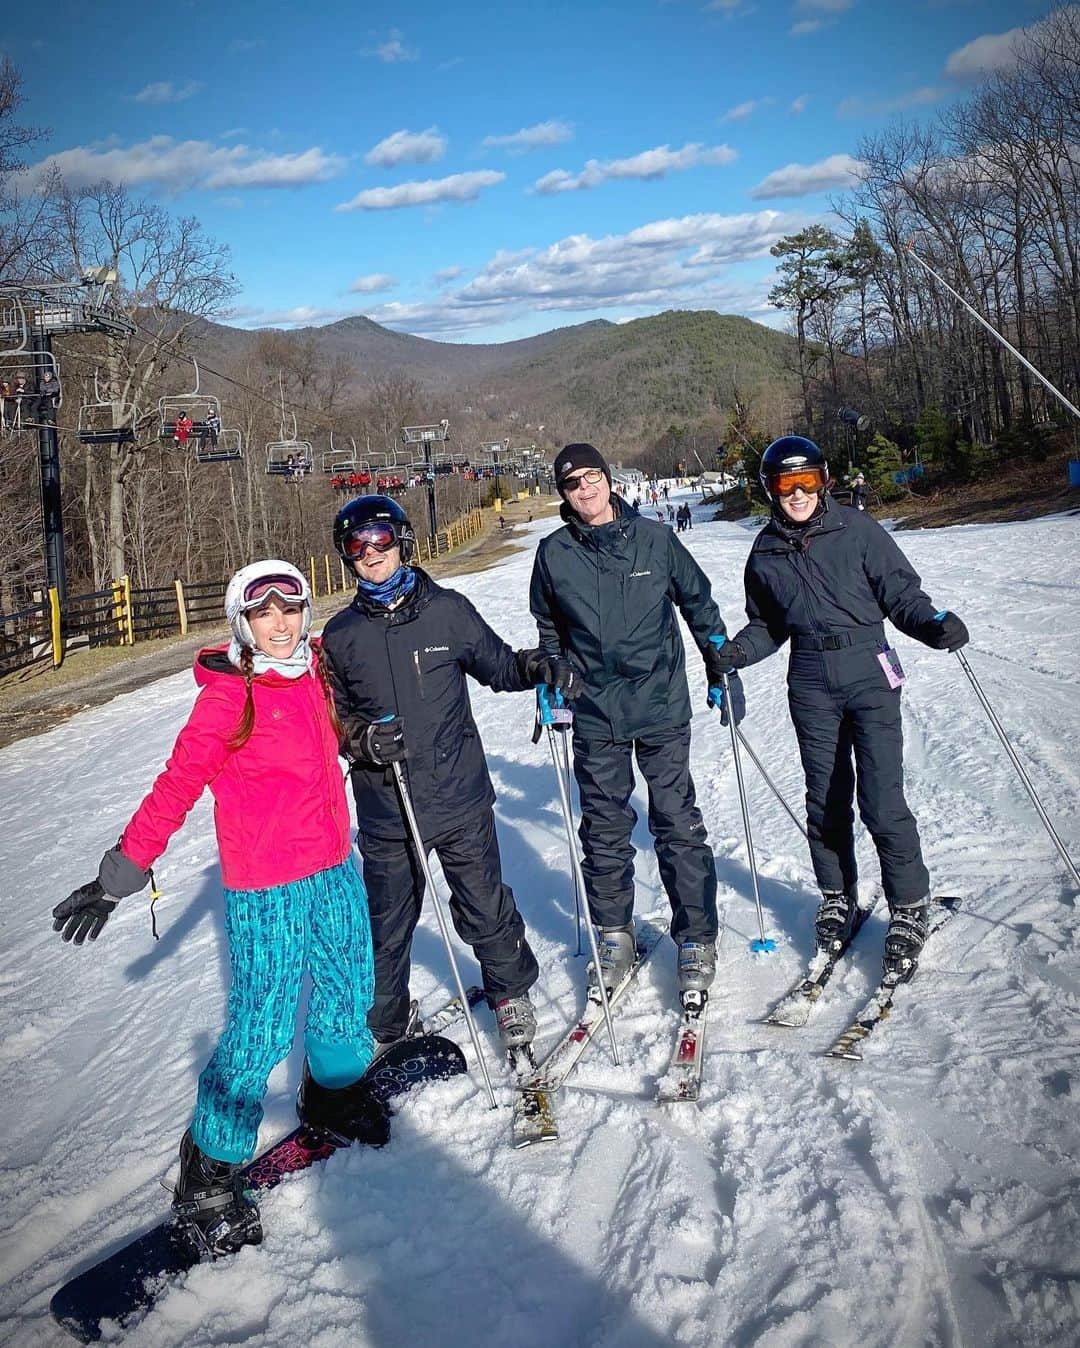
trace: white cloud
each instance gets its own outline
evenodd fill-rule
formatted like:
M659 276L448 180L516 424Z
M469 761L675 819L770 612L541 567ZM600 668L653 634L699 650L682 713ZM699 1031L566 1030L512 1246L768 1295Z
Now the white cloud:
M759 200L780 197L803 196L830 189L852 187L855 178L861 175L863 167L862 163L846 153L832 155L814 164L807 165L792 163L770 173L751 191L751 197Z
M170 81L156 81L146 85L133 96L133 101L152 104L178 103L189 99L197 94L203 86L198 81L188 81L182 85L175 85Z
M545 248L496 253L468 284L428 302L391 303L367 310L371 318L395 328L433 333L462 332L537 310L570 312L620 307L651 311L663 307L749 307L749 298L725 288L720 273L728 265L765 256L777 240L808 222L804 217L772 210L736 215L702 214L656 221L623 234L595 239L585 234L571 235ZM763 294L753 305L764 304Z
M831 13L840 13L853 7L854 0L796 0L796 6L797 10L821 11Z
M824 25L824 21L820 19L808 19L796 22L789 30L789 35L795 37L804 36L821 29Z
M533 189L537 194L547 195L592 188L611 179L628 179L647 180L660 178L671 172L683 171L701 165L728 164L737 158L737 152L727 145L707 147L699 143L690 143L675 151L665 144L624 159L608 161L589 160L578 174L559 169L546 174L535 183Z
M803 94L795 98L790 105L790 111L794 114L799 115L804 111L809 101L809 95Z
M301 305L289 309L273 310L260 310L249 307L236 308L226 315L226 320L244 328L287 328L303 326L321 326L352 316L353 310L334 308L323 308L307 305Z
M959 80L974 80L994 71L1011 68L1015 64L1025 32L1024 27L1018 27L999 34L982 35L954 51L946 58L945 73L948 77Z
M375 188L362 191L350 200L335 207L336 211L392 209L450 201L462 202L475 200L483 189L503 181L507 175L498 171L482 170L456 174L440 179L406 182L393 187Z
M758 110L772 104L775 100L769 95L760 99L751 99L734 106L722 115L719 120L723 122L729 122L745 120Z
M524 153L541 147L563 143L573 138L573 124L559 120L550 120L528 127L524 127L513 133L502 135L488 135L482 141L483 146L490 148L506 148L515 153Z
M224 147L205 141L177 141L167 136L157 136L124 148L112 143L80 146L51 155L29 169L20 181L32 187L55 166L72 189L91 185L105 179L131 186L156 186L170 192L202 189L295 187L329 180L342 172L346 162L341 156L326 154L317 146L296 154L270 155L243 145Z
M463 273L464 269L460 266L450 266L434 272L434 278L437 283L444 284L456 279Z
M220 133L219 139L224 141L234 139L247 134L247 128L241 127L235 127Z
M392 289L397 285L397 278L388 274L377 273L358 277L348 288L349 293L373 294Z
M752 13L756 6L746 3L746 0L711 0L704 6L705 12L721 12L728 18L732 18L741 13Z
M440 159L445 152L448 142L435 125L415 134L403 129L395 132L383 139L364 155L364 162L370 165L389 167L405 162L428 163Z
M377 45L374 49L374 53L384 64L419 60L419 52L414 48L409 47L405 44L403 33L398 29L391 29L388 36L387 40Z
M912 107L930 105L939 101L943 95L943 91L934 87L924 86L896 96L881 98L867 98L856 95L843 99L837 107L837 114L842 117L862 118L889 114Z

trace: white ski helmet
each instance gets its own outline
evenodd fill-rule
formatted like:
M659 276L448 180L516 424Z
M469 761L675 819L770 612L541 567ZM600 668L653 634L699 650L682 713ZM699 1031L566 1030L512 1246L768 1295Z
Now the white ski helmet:
M268 595L274 594L285 603L301 603L304 607L304 616L300 639L307 637L312 621L311 587L302 572L289 563L278 559L269 559L247 565L236 572L230 580L225 592L225 613L237 642L241 647L255 648L255 642L246 613L264 602Z

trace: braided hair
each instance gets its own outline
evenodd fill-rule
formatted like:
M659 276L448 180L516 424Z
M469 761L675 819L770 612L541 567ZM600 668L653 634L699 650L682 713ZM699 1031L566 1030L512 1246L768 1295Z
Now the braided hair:
M253 732L255 723L255 707L253 689L254 667L254 653L251 647L245 646L241 648L240 667L246 688L244 708L239 723L229 742L229 748L234 751L242 747L248 740ZM329 720L338 741L342 740L344 731L336 710L332 689L329 680L328 663L319 649L319 657L316 663L317 677L326 702Z

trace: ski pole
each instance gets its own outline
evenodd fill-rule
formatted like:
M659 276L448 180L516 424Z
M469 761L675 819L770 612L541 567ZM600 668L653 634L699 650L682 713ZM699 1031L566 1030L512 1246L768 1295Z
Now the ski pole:
M573 870L573 884L575 911L576 945L575 957L579 957L583 954L582 945L582 896L576 870ZM571 770L566 732L559 736L561 748L563 779L566 785L567 797L570 798ZM568 825L567 832L568 848L573 850L573 838L571 830Z
M1024 786L1039 817L1066 866L1075 884L1080 888L1080 874L1041 803L1033 785L1007 735L961 649L954 652L974 691Z
M452 943L451 936L433 880L425 847L421 836L400 762L394 762L391 766L414 845L418 854L424 878L431 896L441 936L445 946L470 1036L480 1067L492 1108L498 1108L475 1022L460 974Z
M735 721L735 714L731 699L729 677L725 672L721 676L724 706L727 712L733 756L748 854L748 859L759 930L759 938L751 942L751 950L755 953L768 953L776 950L776 941L766 936L758 883L751 824L739 753L739 737Z
M556 724L568 726L572 719L572 711L564 704L560 693L556 689L556 703L552 704L547 685L537 685L538 714L541 724L545 725L560 795L560 802L567 834L570 863L575 885L583 896L586 892L580 859L573 843L573 815L568 782L560 769ZM611 1054L614 1065L619 1066L618 1050L607 991L602 978L600 957L594 929L590 914L586 924L596 976L598 995L603 1011L611 1048Z
M772 780L755 752L741 731L736 727L736 734L740 743L766 783L804 838L808 839L806 829Z

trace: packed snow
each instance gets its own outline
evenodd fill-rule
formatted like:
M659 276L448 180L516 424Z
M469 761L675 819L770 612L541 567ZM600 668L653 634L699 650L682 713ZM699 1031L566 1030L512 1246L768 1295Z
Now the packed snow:
M822 1057L876 982L884 927L881 904L804 1030L779 1030L760 1023L811 954L815 890L804 841L751 764L744 763L771 955L751 954L756 921L728 733L705 707L704 669L692 648L687 662L696 705L692 765L728 908L699 1105L657 1106L653 1097L677 1028L674 948L665 940L615 1017L623 1065L613 1067L601 1034L556 1102L561 1140L520 1152L508 1147L511 1089L487 1011L478 1012L500 1107L489 1110L463 1026L452 1032L468 1049L471 1075L428 1087L402 1102L387 1149L345 1151L262 1198L265 1244L188 1274L124 1340L134 1348L255 1343L284 1348L398 1348L402 1345L627 1348L721 1345L973 1346L1073 1345L1080 1341L1080 900L956 660L896 636L903 663L907 784L937 894L963 896L964 910L926 949L921 970L856 1064ZM158 864L160 942L152 940L145 896L124 900L96 947L67 948L51 930L50 907L90 877L161 766L194 698L193 679L183 672L0 751L2 872L7 890L0 961L0 1113L6 1145L0 1181L0 1313L7 1342L36 1345L70 1342L47 1314L56 1287L162 1217L197 1080L222 1022L227 974L216 849L205 799ZM934 601L963 615L973 636L966 653L1075 861L1080 857L1079 516L898 534ZM547 745L531 743L532 698L473 687L473 705L494 778L503 861L541 963L538 1049L556 1038L582 1002L586 959L577 959L567 844ZM745 672L749 712L742 728L786 799L801 810L802 778L785 696L786 653ZM518 531L519 551L496 568L454 582L514 647L536 643L526 595L534 548L551 519ZM707 572L730 629L743 622L741 574L754 527L713 522L699 506L685 542ZM451 978L429 901L414 946L413 993L429 1011L451 994ZM300 1041L270 1079L261 1145L290 1129L301 1061ZM639 795L637 912L665 910ZM879 877L866 834L859 848L865 888ZM469 950L458 948L465 981L479 981Z

